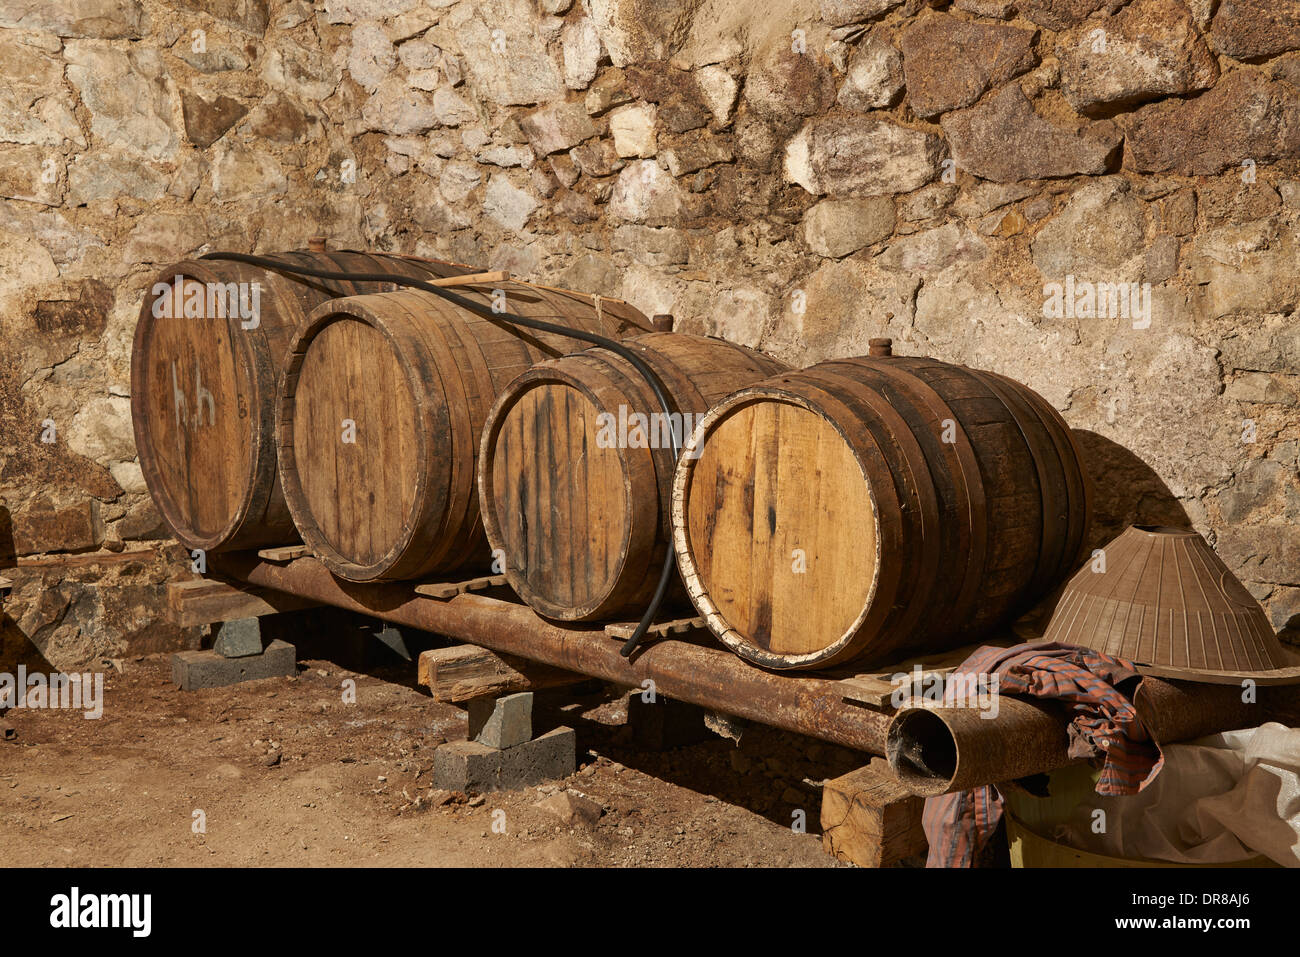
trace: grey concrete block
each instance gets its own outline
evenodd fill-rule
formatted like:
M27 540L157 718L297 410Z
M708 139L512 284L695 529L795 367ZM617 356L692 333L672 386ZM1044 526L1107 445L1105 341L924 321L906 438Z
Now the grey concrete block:
M375 633L375 639L379 645L393 655L405 661L410 662L412 657L405 641L402 631L388 623L384 623L380 630Z
M523 744L501 751L500 785L501 789L516 789L533 786L542 782L566 777L576 772L576 734L571 728L560 727Z
M186 651L172 655L172 674L174 683L182 690L189 691L204 688L219 687L258 679L296 674L296 650L294 646L278 639L271 642L260 655L226 659L212 650Z
M711 733L705 723L705 710L697 706L658 695L652 703L644 701L639 692L632 692L628 705L628 724L631 728L636 746L644 750L659 751L695 744L710 739Z
M495 749L474 741L451 742L438 748L434 753L433 787L470 793L481 793L500 790L515 790L568 776L576 770L576 735L572 729L562 727L522 744L506 749Z
M471 741L448 742L434 751L433 788L467 793L480 793L497 790L500 774L502 751Z
M523 692L494 698L473 698L468 705L469 739L499 749L512 748L532 739L532 726L533 692Z
M214 627L213 651L225 658L234 658L258 655L263 652L262 630L259 618L254 617L217 623Z

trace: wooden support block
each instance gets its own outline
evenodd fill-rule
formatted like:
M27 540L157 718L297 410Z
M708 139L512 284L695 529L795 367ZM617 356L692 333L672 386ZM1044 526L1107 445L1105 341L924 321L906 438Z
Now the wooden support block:
M891 707L894 687L892 682L875 675L859 675L836 682L844 700L868 706L877 710L882 710Z
M444 287L488 283L505 282L510 280L510 272L502 271L489 271L485 272L447 277L430 281L429 285Z
M507 584L505 576L498 575L481 577L459 582L433 583L428 583L417 585L414 590L419 595L442 600L446 600L467 592L480 591Z
M12 589L12 582L8 579L0 576L0 600L3 600L9 593Z
M147 562L157 557L159 553L155 548L127 550L115 553L103 551L79 554L58 554L33 557L19 557L15 565L19 568L76 568L105 565L116 565L142 561Z
M862 867L887 867L909 858L924 858L928 846L922 826L924 799L914 796L900 784L884 758L874 758L869 765L825 783L822 795L821 820L824 849L839 858Z
M706 628L706 621L702 616L693 618L679 619L653 624L647 631L647 638L661 638ZM617 622L605 625L605 633L610 636L624 640L630 639L636 629L638 622Z
M428 686L436 702L459 703L486 696L495 696L568 685L590 680L588 676L540 664L514 656L500 655L475 645L460 645L451 647L426 650L419 655L417 683Z
M848 674L836 684L845 700L879 711L890 711L894 709L895 680L902 674L901 689L904 695L922 695L938 679L947 679L981 645L968 645L957 649L910 658L874 672ZM989 638L984 644L1008 647L1016 642L1013 638L999 635Z
M264 560L277 563L287 563L302 557L311 555L310 549L305 545L296 545L276 547L259 550L257 553L258 557Z
M262 616L318 606L316 601L250 585L237 586L215 579L196 579L168 584L168 599L171 620L179 626L193 626Z

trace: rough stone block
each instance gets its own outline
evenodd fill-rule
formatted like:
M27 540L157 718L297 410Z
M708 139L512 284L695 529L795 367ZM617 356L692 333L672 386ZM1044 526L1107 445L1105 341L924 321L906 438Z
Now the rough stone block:
M516 789L533 786L548 780L562 779L576 771L576 734L571 728L560 727L523 744L501 751L500 789Z
M205 688L218 687L265 678L296 674L296 648L286 642L275 640L259 655L237 658L225 658L213 650L184 651L172 655L173 681L180 690L189 691Z
M214 627L213 651L225 658L238 658L262 654L263 648L260 619L253 617L217 623Z
M486 697L473 699L468 703L469 739L493 748L504 749L520 745L532 739L532 722L533 692L522 692L493 698Z
M473 793L497 790L501 765L501 751L473 741L456 741L439 746L434 754L433 779L433 788Z
M520 745L505 749L495 749L474 741L451 742L438 748L434 756L433 787L472 793L518 789L535 785L544 781L568 777L576 768L576 736L572 729L561 727Z
M397 658L409 663L412 658L401 629L386 623L374 635L376 640L372 646L378 645L381 650L375 657L392 659Z

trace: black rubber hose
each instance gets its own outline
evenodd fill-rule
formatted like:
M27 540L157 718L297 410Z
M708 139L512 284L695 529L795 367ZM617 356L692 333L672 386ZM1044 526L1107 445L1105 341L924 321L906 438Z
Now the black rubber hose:
M272 258L231 252L217 252L204 255L203 259L235 261L274 271L332 280L370 282L389 282L426 291L493 321L500 320L513 325L588 342L610 350L628 361L649 384L668 421L672 422L673 408L661 382L641 356L620 342L598 334L521 316L505 311L497 312L490 307L426 281L393 274L331 271L286 263ZM627 658L644 639L670 587L675 566L675 550L669 544L657 588L635 631L621 649L622 656ZM681 451L676 433L669 427L674 461L679 457Z

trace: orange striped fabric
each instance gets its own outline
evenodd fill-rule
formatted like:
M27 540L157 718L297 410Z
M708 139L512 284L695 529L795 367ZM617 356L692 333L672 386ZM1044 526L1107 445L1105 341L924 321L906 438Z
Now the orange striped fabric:
M1134 794L1148 786L1163 766L1163 753L1139 721L1132 699L1142 678L1132 662L1075 646L1051 643L1018 645L1010 648L980 647L953 674L975 679L996 675L998 694L1020 694L1059 701L1069 714L1069 753L1072 758L1102 762L1096 792L1106 796ZM929 843L927 867L970 867L1002 818L1002 799L994 787L989 786L927 799L922 821ZM949 680L945 697L970 683Z

